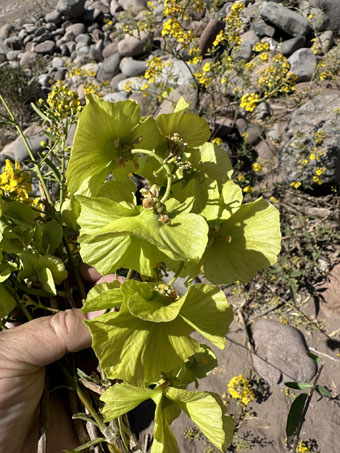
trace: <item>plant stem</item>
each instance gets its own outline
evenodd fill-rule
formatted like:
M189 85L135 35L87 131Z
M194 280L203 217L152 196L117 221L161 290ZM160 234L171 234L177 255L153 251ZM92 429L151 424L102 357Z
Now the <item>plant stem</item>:
M72 376L64 364L59 360L59 364L67 379L72 387L76 392L78 397L83 404L86 408L91 416L97 424L98 427L109 443L108 447L111 453L122 453L120 449L114 445L112 443L115 437L112 433L109 427L103 422L101 418L97 412L94 408L91 401L89 399L81 389L77 380L74 376Z
M82 300L86 300L86 294L83 283L80 276L79 270L75 261L66 236L65 230L64 229L63 241L69 258L73 269L74 270L76 279L80 293Z
M168 286L172 287L175 281L179 275L182 270L184 266L184 261L182 261L179 266L175 274L171 280L169 281Z
M16 120L11 110L4 99L0 93L0 100L4 106L10 117L13 125L14 125L23 141L31 160L34 164L34 168L37 174L41 184L44 190L46 198L50 205L52 206L52 201L49 193L47 189L46 184L34 155L30 146L19 124Z
M296 431L294 438L293 445L290 451L290 453L296 453L298 445L300 434L309 406L319 378L320 378L321 373L324 366L323 362L321 364L314 379L313 383L311 388L304 406L304 408L300 418L299 424Z
M134 271L132 270L134 269L129 269L127 274L126 279L127 280L131 279Z
M169 198L171 189L172 181L172 175L169 167L160 156L159 156L153 151L138 149L133 149L135 150L131 150L131 154L144 154L150 156L154 158L160 163L162 167L165 171L167 176L167 184L166 191L160 202L163 203Z

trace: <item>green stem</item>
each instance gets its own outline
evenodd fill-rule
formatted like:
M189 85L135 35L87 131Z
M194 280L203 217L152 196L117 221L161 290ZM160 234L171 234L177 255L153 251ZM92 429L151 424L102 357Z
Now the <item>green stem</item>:
M103 422L101 418L97 412L94 408L91 401L89 399L81 389L77 380L74 376L72 376L64 364L60 360L59 364L62 370L73 389L76 391L78 397L83 404L87 409L89 413L96 423L98 427L110 444L108 445L110 452L115 453L123 453L116 446L111 443L114 442L114 436L111 432L110 428Z
M70 261L73 269L74 270L76 279L80 293L82 300L86 300L86 294L83 283L80 276L79 270L74 258L67 239L66 236L65 230L64 229L63 241Z
M182 261L179 266L179 267L176 272L172 279L169 281L168 286L172 287L175 281L179 275L182 270L184 266L184 261Z
M160 156L159 156L153 151L137 149L133 150L131 150L131 154L144 154L152 157L156 159L161 165L164 169L166 173L167 177L167 184L166 191L160 202L163 203L169 198L171 189L172 181L172 175L169 167Z
M127 280L131 279L134 271L132 270L134 269L129 269L127 274L126 279Z
M41 172L38 164L36 160L29 144L19 124L16 120L11 110L4 99L2 95L0 93L0 100L8 113L14 126L15 126L19 134L22 139L30 157L30 158L34 165L34 168L37 174L41 184L44 190L46 198L48 201L50 205L52 205L52 201L49 192L48 192L46 184Z

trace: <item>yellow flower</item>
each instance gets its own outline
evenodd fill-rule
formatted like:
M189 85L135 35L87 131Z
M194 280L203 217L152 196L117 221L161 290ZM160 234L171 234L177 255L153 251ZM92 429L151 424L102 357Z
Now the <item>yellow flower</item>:
M232 398L241 400L241 404L246 405L255 400L255 394L250 385L249 381L241 374L234 377L229 381L228 386L228 391Z
M248 185L243 188L243 192L247 193L251 193L255 191L253 190L255 190L253 186L249 185Z
M269 199L272 203L277 204L279 200L275 197L274 196L270 196Z
M238 181L240 182L244 182L246 178L245 177L243 174L239 174L237 177Z
M302 184L302 182L300 181L294 181L290 183L290 186L296 189L298 189Z
M217 144L218 145L222 144L222 139L219 137L215 137L212 141L213 144Z
M0 176L0 193L6 192L13 195L20 200L25 200L29 198L28 191L29 193L32 189L31 185L28 180L25 173L20 173L20 164L16 161L13 169L13 163L8 159L6 159L4 172Z
M260 172L262 169L262 165L258 163L253 163L252 166L254 171L256 172Z
M248 94L248 93L244 95L243 96L241 99L240 107L245 109L246 111L253 112L256 107L259 101L259 95L255 93Z
M306 444L305 442L301 441L300 440L296 449L296 453L308 453L312 451L311 447Z

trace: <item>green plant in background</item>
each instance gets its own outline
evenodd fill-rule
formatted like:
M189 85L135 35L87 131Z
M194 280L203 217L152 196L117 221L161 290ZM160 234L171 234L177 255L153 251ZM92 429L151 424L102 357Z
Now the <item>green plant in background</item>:
M0 289L2 294L1 317L2 326L18 312L30 320L38 309L48 312L75 305L67 278L69 271L74 272L85 312L105 309L106 313L87 323L93 338L93 348L98 358L103 379L102 415L96 413L86 398L81 397L103 436L95 441L107 443L110 451L132 451L132 437L125 425L124 414L147 399L152 399L156 405L153 452L177 451L177 443L169 426L183 409L213 445L222 451L233 437L233 421L219 396L213 393L185 390L192 381L196 383L217 365L211 349L190 337L195 330L220 349L225 348L225 336L233 316L232 309L219 287L212 284L189 284L202 271L211 282L217 284L251 279L257 271L273 264L280 249L279 211L262 198L242 205L242 190L231 180L232 170L228 156L217 144L209 143L210 131L205 120L187 111L188 105L182 98L172 114L141 118L138 104L133 101L110 103L88 94L86 105L82 110L75 94L59 84L45 102L35 107L47 134L45 149L36 159L31 152L33 169L24 172L8 163L1 179L2 186L1 239L2 260ZM113 272L128 272L125 282L99 284L86 295L77 271L78 253L84 262L95 267L103 275ZM66 134L81 112L71 154L66 144ZM177 295L173 285L178 276L186 277L187 292L182 296ZM40 199L33 202L31 185L39 177L41 190ZM8 112L8 119L24 138L19 125L3 100ZM171 269L175 277L167 284L163 284L162 277ZM118 442L111 420L117 420L121 438ZM145 181L138 191L135 178ZM63 302L55 306L55 295Z

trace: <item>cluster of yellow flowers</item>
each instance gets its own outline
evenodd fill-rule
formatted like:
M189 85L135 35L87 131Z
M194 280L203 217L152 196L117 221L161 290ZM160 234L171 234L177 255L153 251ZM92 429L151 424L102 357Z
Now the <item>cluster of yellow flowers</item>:
M299 442L296 449L296 453L310 453L312 451L312 447L308 445L304 442L303 441L299 441Z
M20 165L16 160L13 168L12 162L8 159L6 159L4 172L0 176L0 193L2 194L6 193L9 195L13 195L21 201L29 200L29 193L32 189L31 185L28 178L24 172L20 172Z
M266 98L268 98L282 94L288 94L295 90L295 84L297 76L290 71L290 65L286 57L279 53L273 57L272 62L265 68L259 70L260 77L257 83Z
M226 24L225 36L227 41L230 46L235 45L241 45L241 40L240 36L238 32L242 24L240 17L240 13L245 7L243 3L239 1L234 3L232 7L230 12L224 20Z
M268 43L266 42L259 42L254 45L252 50L258 53L259 53L259 57L262 61L267 62L269 57L269 52L270 48Z
M90 77L94 78L96 76L96 72L92 70L87 70L79 68L75 68L68 71L68 76L71 78L75 76L84 77Z
M255 399L255 394L251 387L249 381L241 374L234 377L229 381L228 386L228 391L231 397L235 399L240 399L242 404L246 406L248 404Z
M69 89L63 81L57 81L52 90L49 94L47 99L47 103L54 115L56 117L60 120L76 114L83 109L82 107L77 93ZM42 103L41 101L38 102Z
M171 18L164 22L161 34L163 37L168 36L173 38L179 43L180 43L183 49L188 49L191 43L193 43L195 39L194 33L190 30L184 30L180 22L175 18Z
M156 77L160 74L162 70L165 65L169 65L169 62L165 63L163 63L161 59L157 56L153 56L152 58L147 61L147 67L148 67L143 77L148 80L148 83L154 83L156 79Z
M298 189L302 184L302 182L300 181L294 181L290 183L290 186L296 189Z
M242 96L241 100L240 107L245 109L245 110L250 112L254 111L254 110L259 102L260 99L258 94L256 93L252 93L250 94L246 93L246 94Z

